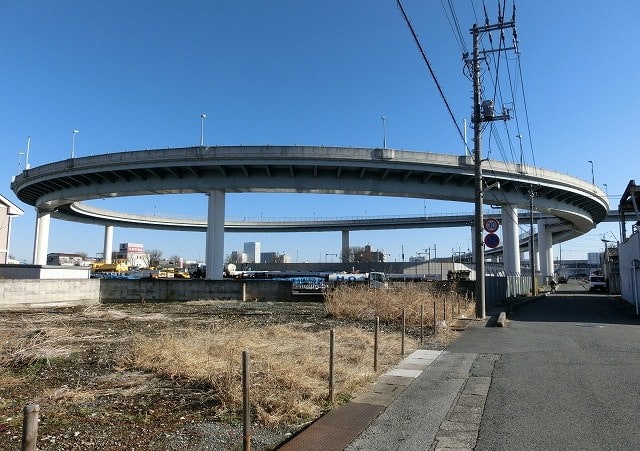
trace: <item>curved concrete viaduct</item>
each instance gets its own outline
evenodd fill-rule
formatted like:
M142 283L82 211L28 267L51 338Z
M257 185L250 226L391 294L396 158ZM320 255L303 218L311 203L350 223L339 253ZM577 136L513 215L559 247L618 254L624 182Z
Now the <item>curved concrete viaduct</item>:
M20 200L37 208L38 214L34 251L34 264L43 264L46 259L49 220L52 215L58 218L100 223L111 227L116 224L139 222L126 215L100 215L81 202L90 199L158 194L203 193L209 195L206 261L213 278L222 273L224 246L224 231L225 193L256 192L347 194L424 198L474 203L474 166L471 158L424 152L337 147L265 146L245 146L213 147L196 147L125 152L70 159L28 169L14 179L12 188ZM608 206L605 193L585 181L553 171L491 160L483 161L484 180L488 186L499 183L500 189L484 190L484 202L502 207L505 249L517 247L517 221L516 208L529 208L531 187L535 191L534 209L554 218L545 221L545 251L553 242L571 238L587 232L607 217ZM140 225L158 228L167 226L156 218Z

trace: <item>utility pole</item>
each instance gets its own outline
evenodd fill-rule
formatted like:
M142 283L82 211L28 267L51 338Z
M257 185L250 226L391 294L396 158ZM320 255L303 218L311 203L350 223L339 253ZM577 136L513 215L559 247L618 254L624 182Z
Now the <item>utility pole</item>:
M493 100L481 100L481 94L482 90L480 72L481 52L483 60L486 54L501 51L516 50L516 47L480 51L479 46L480 34L508 28L515 28L515 19L509 22L501 21L497 24L478 27L475 23L471 30L473 41L473 55L470 61L465 54L465 60L470 64L473 83L473 109L472 122L474 129L474 144L475 184L474 241L474 254L476 273L475 293L476 301L476 318L482 318L486 317L485 302L485 271L483 233L483 203L484 189L482 167L482 151L481 144L483 123L510 119L508 112L504 109L502 115L495 115Z
M536 295L535 284L535 272L536 260L535 255L534 232L534 217L533 202L533 198L535 194L532 187L530 187L530 193L529 191L530 199L530 240L529 247L530 257L531 279L531 295L534 296Z

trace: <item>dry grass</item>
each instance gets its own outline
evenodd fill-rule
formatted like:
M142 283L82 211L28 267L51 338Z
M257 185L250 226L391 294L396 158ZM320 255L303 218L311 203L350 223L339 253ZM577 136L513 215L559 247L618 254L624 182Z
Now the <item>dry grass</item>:
M134 340L133 353L133 365L170 377L187 379L210 388L218 402L217 415L237 417L242 407L241 357L244 350L250 350L250 368L252 413L260 424L268 425L297 423L317 417L328 406L328 375L329 333L305 330L295 325L272 325L259 329L237 326L216 330L202 330L186 332L180 335L165 335L158 337L137 336ZM351 326L336 328L335 398L340 401L348 400L374 381L376 375L372 371L373 353L373 335L359 328ZM386 334L381 340L379 359L380 369L390 366L399 359L400 347L398 334ZM404 343L408 349L415 349L416 343L411 339Z
M451 323L454 316L461 316L472 317L475 308L473 303L467 303L466 299L456 293L455 285L451 285L444 290L437 290L429 284L422 283L396 287L386 290L373 290L359 286L344 286L339 289L327 292L325 298L325 303L328 313L332 316L338 318L347 318L362 321L373 321L378 316L383 323L400 324L403 310L405 310L406 324L410 326L420 326L421 306L424 312L423 321L426 326L432 325L434 321L434 304L435 302L436 321L444 321L446 311L446 322Z
M249 350L251 357L251 391L253 414L260 424L269 425L298 423L316 417L328 407L328 378L329 330L319 331L313 329L313 324L268 325L261 328L245 326L240 323L217 329L212 328L164 334L158 337L138 335L134 338L131 366L155 372L166 377L179 378L203 385L212 391L217 405L217 415L238 418L242 404L241 358L243 350ZM423 322L433 325L433 306L436 302L437 320L441 321L445 305L454 306L454 314L470 315L474 308L450 288L443 293L427 288L426 284L386 290L372 290L361 287L342 287L327 294L325 303L329 317L365 322L366 330L361 325L336 327L336 401L343 402L363 391L378 376L373 371L373 335L370 321L378 317L387 325L386 332L381 333L379 348L379 374L400 360L400 333L396 325L400 324L404 308L408 326L420 325L420 305L425 306ZM418 342L414 339L405 337L405 353L416 349ZM445 341L450 333L446 328L440 338ZM446 320L451 322L451 311L449 307Z
M44 327L31 332L26 337L16 338L10 341L6 341L0 353L0 364L7 367L18 368L30 366L36 362L41 361L49 365L50 359L68 356L72 352L71 348L68 344L70 338L69 329L65 328L48 327Z

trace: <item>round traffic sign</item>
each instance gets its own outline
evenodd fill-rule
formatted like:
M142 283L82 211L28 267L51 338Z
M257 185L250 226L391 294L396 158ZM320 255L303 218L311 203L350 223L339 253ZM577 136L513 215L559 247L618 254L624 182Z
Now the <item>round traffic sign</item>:
M499 236L493 233L490 233L485 236L484 241L485 245L490 248L496 248L500 243L500 241Z
M487 232L492 233L496 232L499 228L499 222L497 219L493 218L486 218L484 221L484 228Z

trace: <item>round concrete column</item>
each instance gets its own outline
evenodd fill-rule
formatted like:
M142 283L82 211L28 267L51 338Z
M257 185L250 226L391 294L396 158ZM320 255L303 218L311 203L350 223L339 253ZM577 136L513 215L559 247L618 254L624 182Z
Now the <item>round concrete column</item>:
M538 249L540 264L540 271L544 281L548 281L548 279L554 275L553 259L552 236L551 230L547 226L547 220L538 220Z
M350 236L350 231L348 230L342 230L342 237L341 258L341 262L344 263L349 263L350 251L350 246L349 242Z
M206 271L206 279L211 280L222 280L224 268L224 233L225 211L225 190L213 190L209 193L208 208L208 216L206 236L206 251L205 255Z
M503 205L501 209L502 232L503 240L503 251L505 272L510 275L519 274L521 270L519 246L518 225L518 218L517 209L510 205Z
M104 262L108 264L112 263L112 258L113 236L113 226L105 226L104 245L103 254L103 258Z
M50 212L36 209L36 226L34 242L34 246L33 265L45 265L47 260L48 245L50 224Z

